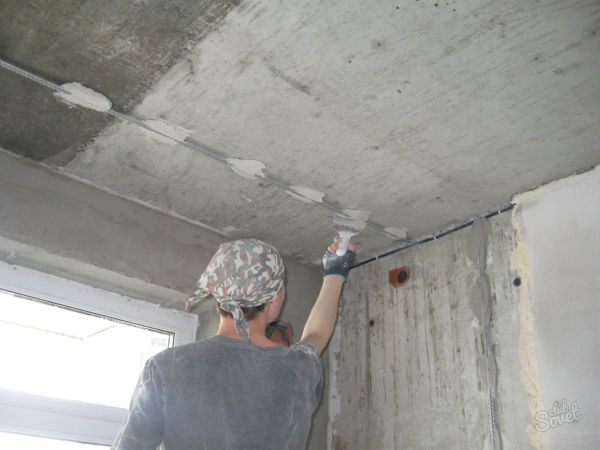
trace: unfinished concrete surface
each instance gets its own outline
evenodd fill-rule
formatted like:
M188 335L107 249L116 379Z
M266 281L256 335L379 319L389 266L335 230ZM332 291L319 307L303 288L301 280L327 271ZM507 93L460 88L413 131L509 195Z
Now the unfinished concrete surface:
M521 369L518 354L519 318L519 289L511 283L515 275L510 267L515 238L511 230L510 212L492 219L485 229L485 240L481 241L481 231L473 226L399 254L361 267L353 272L345 292L337 331L331 350L330 449L491 449L489 395L491 389L499 395L496 415L499 437L507 449L531 449L526 426L532 421L527 404L527 395L519 380ZM498 368L496 383L489 378L485 366L482 297L481 272L491 280L487 293L488 307L494 320L493 340ZM404 287L393 287L388 280L389 270L409 265L412 277ZM488 255L482 262L478 256L481 249Z
M84 262L153 284L181 292L193 291L196 276L208 262L218 244L224 241L224 237L172 217L74 180L71 180L4 152L0 152L0 229L4 237L38 247L67 258Z
M35 1L3 0L0 6L0 56L60 83L79 81L96 90L107 93L117 109L127 111L138 103L144 92L170 68L197 41L216 26L224 16L240 0L198 1L175 0L167 2L146 0L132 2L110 1L106 2L67 0L47 3ZM57 102L46 88L37 86L4 71L0 71L0 97L4 106L0 111L0 146L33 159L47 161L60 165L66 164L94 136L110 123L110 119L104 115L80 109L69 109Z
M182 310L185 301L195 287L195 281L210 259L219 244L229 238L198 226L72 179L66 178L6 152L0 152L0 261L27 267L125 295ZM288 277L287 301L281 319L291 323L298 339L320 287L321 275L317 269L304 266L289 258L285 258ZM309 446L312 450L325 448L328 414L326 397L314 417ZM206 304L199 314L199 338L216 333L217 314L213 304Z
M600 245L596 231L600 225L600 169L554 183L517 198L519 205L513 212L500 215L354 270L344 295L340 318L330 351L331 377L329 446L333 449L597 449L600 445L600 398L600 307L598 302ZM411 278L403 287L393 287L388 281L389 270L403 266L410 266ZM486 364L486 328L488 332L493 368Z
M109 271L115 275L143 282L160 289L168 295L151 300L180 307L194 289L196 280L220 244L229 238L198 226L72 179L67 178L0 150L0 236L2 260L68 277L94 277L82 266L94 266L97 277L100 271ZM285 309L291 320L304 320L320 286L320 271L300 264L285 257L289 278L289 304ZM91 284L97 285L99 280L88 279ZM294 324L298 333L300 322Z
M514 194L599 163L600 61L598 57L600 6L594 1L484 2L480 0L437 2L263 2L247 0L232 8L233 2L137 2L126 6L60 1L45 6L31 2L12 2L3 8L0 53L9 60L59 82L78 81L108 96L116 107L147 119L160 119L189 130L191 137L232 157L262 161L270 173L289 184L322 193L334 206L372 210L371 220L387 228L400 229L409 240L503 205ZM0 94L4 104L0 136L6 149L63 167L64 171L164 210L226 231L232 236L256 236L271 241L289 255L316 263L331 232L331 211L296 199L262 181L240 177L228 167L182 146L157 142L135 126L107 120L98 113L65 106L33 84L3 72ZM362 258L403 243L368 227L361 236Z
M144 300L183 310L184 302L195 287L195 281L220 243L228 238L182 220L131 202L115 195L64 177L4 152L0 152L0 261L27 267ZM288 293L282 319L291 323L298 338L319 289L321 277L319 271L285 258L288 277ZM315 449L325 448L328 413L326 397L314 418L309 447ZM213 304L207 304L199 312L199 338L214 334L218 317Z
M323 208L322 199L335 208L368 210L379 229L369 226L360 237L361 260L504 205L517 193L600 163L600 4L583 0L499 1L468 0L391 2L329 1L190 1L80 2L60 0L52 2L4 1L0 6L0 57L56 83L79 82L108 97L116 108L162 128L162 136L91 110L64 104L47 89L0 68L0 147L49 166L50 170L0 153L0 247L2 259L50 271L178 307L216 244L229 237L254 236L271 242L285 252L295 288L285 313L298 332L319 281L318 271L291 261L317 263L333 232L331 208ZM348 414L376 413L352 429L349 418L336 418L335 427L357 434L347 448L391 448L394 422L416 448L443 436L458 445L488 445L486 398L492 370L482 370L477 324L492 312L491 336L501 343L496 349L499 436L509 448L535 448L541 441L531 434L531 418L540 403L533 324L536 299L513 287L511 276L528 271L526 248L502 216L481 227L409 253L425 269L414 278L425 290L408 295L409 312L424 322L412 322L397 305L383 304L388 295L359 274L383 274L382 261L357 270L349 293L363 290L387 328L362 328L365 310L343 310L342 329L348 335L344 365L358 357L363 365L333 372L342 384L363 380L372 361L372 380L385 381L388 391L414 407L414 417L392 401L376 412L363 402L388 396L378 386ZM473 304L482 268L491 311L476 311ZM173 136L211 146L218 160L173 141ZM388 355L396 355L395 370L414 378L410 393L393 376ZM321 412L311 441L311 448L324 449ZM277 190L267 178L251 178L263 165L267 174L281 181ZM464 398L465 412L452 407L456 394ZM437 398L444 407L435 414L426 409ZM467 263L483 255L486 262L477 269ZM428 413L439 431L422 426ZM408 329L391 330L389 322L405 323ZM421 252L450 264L422 259ZM413 339L404 348L392 339ZM448 289L457 294L448 300L440 291ZM380 231L394 228L398 240ZM343 407L334 396L332 412ZM231 158L257 162L233 164ZM212 315L202 319L209 330ZM344 446L348 435L333 443ZM358 331L347 328L357 319ZM433 309L418 303L425 298Z

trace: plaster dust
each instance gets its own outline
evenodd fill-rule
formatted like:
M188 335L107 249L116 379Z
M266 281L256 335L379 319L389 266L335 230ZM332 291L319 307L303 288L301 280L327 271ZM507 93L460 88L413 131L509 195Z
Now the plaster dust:
M55 92L54 95L61 100L67 103L76 105L102 112L110 111L112 105L111 101L103 95L85 86L78 82L70 82L60 86L68 92Z
M313 189L300 186L290 186L287 193L294 198L307 203L322 203L325 196L325 194L319 191Z
M159 119L150 119L142 121L147 128L141 127L140 128L145 135L149 138L159 142L174 145L185 140L189 135L191 131L176 125L171 124L166 121Z
M231 158L226 158L226 161L230 166L233 171L239 175L245 178L251 179L255 179L264 178L266 174L265 173L266 167L264 163L260 161L254 160Z

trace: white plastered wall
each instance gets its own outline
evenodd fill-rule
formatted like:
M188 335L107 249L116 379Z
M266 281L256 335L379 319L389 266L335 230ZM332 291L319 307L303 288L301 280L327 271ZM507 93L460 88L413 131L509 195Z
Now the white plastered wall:
M520 210L522 231L526 243L534 321L534 336L539 378L539 409L536 422L544 449L553 450L586 449L600 448L600 192L600 166L591 171L552 183L536 190L519 196L515 199ZM573 416L582 418L577 421L555 426L559 420L570 420L568 413L552 416L550 411L557 401L561 407L565 399Z

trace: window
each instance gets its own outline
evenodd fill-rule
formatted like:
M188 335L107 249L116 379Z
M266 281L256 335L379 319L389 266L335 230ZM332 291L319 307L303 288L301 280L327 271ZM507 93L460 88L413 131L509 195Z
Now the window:
M43 303L38 300L24 297L0 289L0 342L16 344L3 346L2 356L4 369L0 373L0 388L57 398L82 401L92 403L127 408L130 396L144 363L149 357L170 346L173 341L173 333L139 327L54 304Z
M126 414L130 398L141 370L147 358L170 346L194 341L197 316L162 308L151 304L23 268L0 263L0 341L2 348L2 369L0 373L0 448L54 449L59 444L60 448L85 449L102 448L90 444L111 444ZM66 447L65 440L70 442L71 447Z
M53 439L43 438L25 435L0 432L0 448L14 450L107 450L109 446Z

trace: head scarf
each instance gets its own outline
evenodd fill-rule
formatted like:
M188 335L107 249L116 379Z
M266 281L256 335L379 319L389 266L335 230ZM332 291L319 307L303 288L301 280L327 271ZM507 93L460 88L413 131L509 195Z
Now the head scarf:
M193 306L210 297L214 297L222 309L232 314L238 332L244 339L249 339L249 329L241 308L256 307L274 299L284 285L285 275L285 267L282 259L277 250L270 245L255 239L243 239L225 243L221 245L198 280L197 288L188 300L188 311Z

